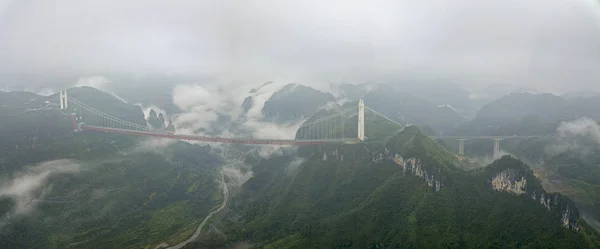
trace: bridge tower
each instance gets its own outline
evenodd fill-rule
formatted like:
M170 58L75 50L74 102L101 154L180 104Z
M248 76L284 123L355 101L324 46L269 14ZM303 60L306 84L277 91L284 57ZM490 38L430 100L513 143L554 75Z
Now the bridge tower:
M494 142L493 159L495 160L500 158L500 140L503 140L500 138L493 138Z
M459 143L458 154L462 156L463 154L464 156L464 143L466 139L458 139Z
M60 109L67 109L68 107L68 99L67 92L65 89L64 91L60 91Z
M365 116L365 107L363 99L360 99L359 101L358 114L358 132L357 136L358 140L363 141L365 140L365 128L364 124Z

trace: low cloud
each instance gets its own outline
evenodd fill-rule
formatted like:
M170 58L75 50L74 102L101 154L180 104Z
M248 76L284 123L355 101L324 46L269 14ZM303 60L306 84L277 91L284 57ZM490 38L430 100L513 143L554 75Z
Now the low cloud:
M135 153L146 152L150 152L161 153L164 149L173 144L177 142L176 140L167 138L149 138L141 141L140 144L139 144L131 151Z
M290 175L296 172L297 168L306 160L305 158L297 157L289 163L285 169L286 174Z
M483 165L488 165L492 164L496 160L493 155L494 154L488 154L484 156L473 157L478 164ZM498 158L508 155L516 158L517 157L509 152L502 150L500 150L499 156Z
M220 96L211 94L206 88L199 85L194 84L192 85L180 85L176 86L173 90L173 103L178 106L181 110L186 111L190 111L193 107L202 106L215 106L218 101Z
M596 121L588 117L584 117L573 121L566 122L562 122L557 129L557 133L559 137L568 139L571 138L584 137L588 137L600 143L600 127Z
M50 96L54 94L56 92L52 89L50 88L44 88L40 90L36 93L39 95L46 96Z
M295 149L294 147L290 146L267 145L266 145L262 146L256 147L255 152L262 158L268 159L277 156L283 156L286 151Z
M546 153L552 155L561 153L567 150L577 151L584 154L591 153L596 146L600 145L600 125L594 120L588 117L584 117L576 120L562 122L556 130L556 141L546 148Z
M240 160L237 160L228 164L227 164L222 167L221 172L231 180L235 185L237 187L241 186L251 178L253 177L253 172L250 166L246 165Z
M233 116L235 111L240 109L232 105L236 102L231 95L227 95L232 93L220 90L222 89L211 89L206 86L202 86L197 84L186 84L176 86L173 90L173 103L183 112L174 118L174 124L178 129L178 133L189 134L196 134L203 135L215 131L211 129L212 124L218 120L220 116Z
M300 123L281 125L265 121L262 111L265 102L277 91L283 87L285 83L270 83L254 89L248 84L232 83L228 84L199 85L195 84L178 85L173 90L173 103L181 109L182 113L174 117L174 124L177 128L177 132L185 134L212 135L216 134L228 137L252 136L256 138L277 139L293 139ZM242 104L247 97L252 97L253 105L246 113L242 112Z
M3 214L1 221L5 223L7 218L16 215L25 215L31 212L37 205L38 201L52 192L52 184L48 183L51 176L59 174L73 174L78 172L82 169L79 164L71 160L58 160L47 162L28 168L22 172L18 173L15 177L0 185L0 198L10 198L14 200L14 206L7 214Z

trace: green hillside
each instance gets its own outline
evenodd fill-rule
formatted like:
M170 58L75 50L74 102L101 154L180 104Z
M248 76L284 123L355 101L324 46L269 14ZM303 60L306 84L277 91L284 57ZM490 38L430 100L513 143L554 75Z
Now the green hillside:
M600 208L600 180L600 148L593 135L584 135L568 138L558 136L534 138L512 138L501 141L501 149L527 163L531 165L547 191L562 193L575 201L579 209L583 211L587 221L600 231ZM491 157L493 146L492 139L474 139L465 141L465 156L472 158ZM456 140L446 140L448 150L456 151L458 143Z
M254 177L247 182L232 203L229 218L221 222L229 235L227 239L212 239L192 245L186 248L205 248L224 247L240 242L252 244L256 248L593 248L598 246L598 235L579 219L579 213L570 200L561 195L545 193L527 166L515 159L506 157L483 169L472 171L462 171L461 162L443 148L425 136L415 127L409 127L388 141L386 146L361 144L353 145L310 147L299 150L298 154L291 153L263 160L254 165ZM523 180L528 183L523 186L518 184Z
M137 137L94 132L74 133L71 128L71 117L60 112L53 103L59 98L17 93L0 93L0 99L5 100L4 95L14 96L12 100L4 102L0 107L0 199L0 248L153 248L163 242L173 244L185 240L194 232L201 220L222 199L216 178L221 159L210 152L210 148L176 142L161 146L155 146L164 142ZM91 88L80 88L69 92L73 97L84 98L87 102L102 103L98 108L138 123L144 122L140 108L119 101L111 96ZM19 191L34 183L29 179L43 179L39 187L26 191ZM61 171L61 167L76 168L67 172Z
M306 117L310 116L322 106L335 99L331 93L325 93L306 86L295 84L289 84L272 95L264 104L262 111L266 120L278 123L283 123L299 121Z

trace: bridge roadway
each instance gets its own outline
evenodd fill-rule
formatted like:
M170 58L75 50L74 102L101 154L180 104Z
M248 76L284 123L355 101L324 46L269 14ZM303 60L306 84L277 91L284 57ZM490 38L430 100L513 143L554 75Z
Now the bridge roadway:
M332 139L304 140L282 139L251 139L237 138L215 137L193 135L173 134L175 133L152 131L139 131L115 128L110 128L85 124L80 127L81 130L109 132L132 135L149 136L153 137L174 139L194 141L239 144L252 144L275 145L304 145L327 144L336 143L353 144L361 142L356 138ZM522 138L535 138L546 137L544 136L433 136L432 139L499 139Z
M536 138L549 137L547 136L542 135L536 136L518 136L514 135L516 136L433 136L430 138L435 139L467 139L465 140L474 139L502 139L521 138Z
M251 144L274 145L309 145L335 143L345 143L347 144L358 143L358 138L352 139L347 138L343 139L330 139L308 140L277 139L246 139L236 138L214 137L191 135L187 135L164 132L142 131L138 131L115 128L111 128L89 125L82 125L80 130L87 131L98 131L116 133L132 135L149 136L153 137L174 139L196 141L221 143L242 144Z

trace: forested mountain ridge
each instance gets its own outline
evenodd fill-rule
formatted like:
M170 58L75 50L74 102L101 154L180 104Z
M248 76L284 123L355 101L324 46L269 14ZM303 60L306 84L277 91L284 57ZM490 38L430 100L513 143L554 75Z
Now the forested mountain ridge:
M563 121L573 120L583 117L588 117L596 120L600 120L600 114L596 108L600 103L600 97L587 97L567 98L548 93L539 94L525 93L511 93L487 104L480 109L473 120L463 124L456 128L448 131L448 135L501 135L505 136L520 135L546 135L554 132L562 120Z
M158 140L96 132L72 132L70 112L79 112L72 109L61 112L58 108L58 96L46 97L28 93L12 92L6 93L0 92L0 185L0 248L153 248L163 242L174 244L186 239L193 233L199 223L198 218L206 215L222 198L215 179L222 159L212 153L210 148L173 141ZM85 101L96 108L134 122L145 125L146 121L139 107L122 102L108 94L86 87L69 89L69 96Z
M440 106L433 104L428 99L417 96L409 92L403 92L395 90L388 86L382 86L370 92L363 97L366 105L373 109L398 122L404 123L408 123L420 126L428 125L437 132L441 132L449 130L465 122L463 117L449 106Z
M365 144L300 148L298 154L290 153L259 161L253 168L255 176L245 183L230 207L229 219L221 222L230 236L226 240L218 239L193 245L186 248L226 248L238 240L253 244L255 248L500 248L594 248L598 246L598 235L579 219L577 210L568 199L560 195L545 193L527 166L515 159L506 157L483 169L472 171L463 170L459 159L424 135L415 127L409 127L384 144Z
M227 234L217 239L191 244L186 248L225 248L237 242L247 242L257 248L535 248L598 248L598 235L580 219L580 213L570 200L562 195L545 192L527 165L511 157L505 157L482 169L467 171L463 161L426 136L416 126L410 126L385 141L372 140L362 144L305 146L266 157L248 157L246 163L252 166L252 176L237 192L223 218L214 222L211 229ZM209 147L201 147L178 142L159 146L143 138L92 132L72 133L69 114L56 110L56 95L49 98L25 93L10 93L13 99L0 105L0 113L8 118L0 121L12 130L0 130L0 162L4 171L2 177L9 180L0 185L0 195L21 175L32 175L56 165L74 165L74 169L51 174L42 181L42 186L27 192L25 202L18 196L3 195L0 199L0 222L6 225L0 231L0 248L153 248L163 242L172 245L189 237L205 214L219 202L221 197L214 179L222 159L212 154ZM140 108L114 99L89 87L73 91L74 98L94 99L99 103L110 101L110 105L99 106L103 111L121 116L131 121L146 124ZM19 214L16 209L31 199L36 203L31 211ZM378 130L379 123L368 123L368 131ZM378 139L388 138L383 133ZM348 125L348 131L355 129Z
M262 112L266 120L278 123L295 122L299 121L314 114L320 108L329 102L336 100L332 94L319 91L310 87L294 84L288 84L278 91L274 93L264 104Z
M70 97L83 102L87 105L99 111L110 114L115 117L142 125L147 125L141 107L123 102L122 100L116 98L110 94L91 87L77 87L75 88L71 88L67 90L69 99ZM71 105L69 110L73 110L84 117L86 116L85 110L77 110L76 106ZM59 97L57 93L48 97L49 102L58 103ZM83 111L83 113L79 112Z

